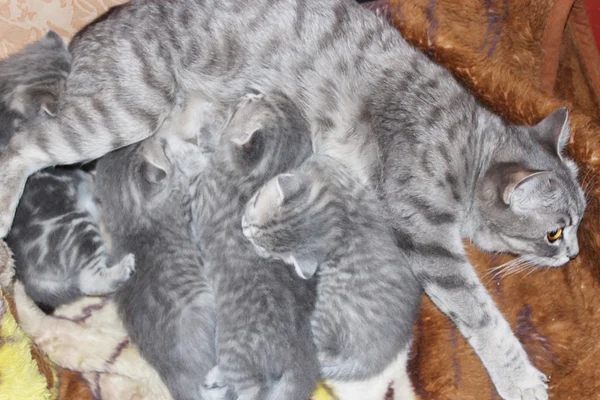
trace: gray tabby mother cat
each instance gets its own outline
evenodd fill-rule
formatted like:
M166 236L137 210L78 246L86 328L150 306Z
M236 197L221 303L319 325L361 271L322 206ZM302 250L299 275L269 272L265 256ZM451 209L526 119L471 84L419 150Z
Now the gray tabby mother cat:
M460 238L468 237L487 250L513 252L548 266L562 265L577 253L576 232L584 210L584 197L576 180L575 167L558 152L568 137L567 112L560 111L533 128L511 125L481 106L449 72L406 43L396 29L351 0L256 0L249 4L232 0L132 1L89 28L71 43L72 69L57 118L32 124L22 136L14 138L0 161L0 237L8 231L27 175L43 167L97 158L110 151L146 138L158 130L176 104L176 91L227 105L233 104L253 86L265 93L277 88L301 106L309 121L315 151L329 154L348 166L359 180L376 187L390 214L390 219L414 271L429 296L455 323L481 358L503 399L547 399L545 376L534 367L467 260Z

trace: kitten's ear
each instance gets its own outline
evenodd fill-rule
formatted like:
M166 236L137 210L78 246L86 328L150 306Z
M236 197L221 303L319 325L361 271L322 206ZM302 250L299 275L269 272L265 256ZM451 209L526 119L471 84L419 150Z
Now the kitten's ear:
M287 173L278 175L275 179L275 183L277 190L279 200L280 204L287 198L288 198L295 193L300 189L301 185L300 179L295 175L290 173Z
M310 279L315 273L317 269L318 263L312 259L308 259L298 258L292 255L290 258L294 266L295 271L301 279Z
M59 103L56 95L49 91L47 91L39 95L41 96L39 98L40 109L46 114L51 117L56 117L59 111Z
M560 156L564 147L568 142L570 134L570 127L568 115L568 110L565 106L557 110L545 118L532 128L533 135L538 142L554 153Z
M46 46L50 48L59 48L61 49L66 48L63 40L55 31L49 30L40 41L42 43Z
M245 130L241 130L231 135L230 139L235 146L245 150L249 150L251 146L253 139L259 135L259 129L250 131Z
M514 203L515 194L520 189L527 189L527 186L532 186L536 184L535 180L541 178L550 173L550 171L540 171L523 169L516 171L510 173L507 178L502 197L503 201L506 205L510 205Z
M165 152L164 143L158 140L152 139L143 143L144 164L142 172L146 180L150 183L155 184L164 181L171 171L172 166Z

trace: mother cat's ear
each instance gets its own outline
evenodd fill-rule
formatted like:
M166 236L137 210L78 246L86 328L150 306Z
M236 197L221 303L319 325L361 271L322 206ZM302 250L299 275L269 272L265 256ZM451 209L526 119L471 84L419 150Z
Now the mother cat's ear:
M143 152L144 162L142 166L142 175L146 181L152 184L157 184L163 182L172 172L173 167L166 154L165 149L165 143L156 139L151 139L146 141L142 144L143 148Z
M290 197L299 191L301 187L301 183L300 179L295 174L288 173L278 175L275 179L275 183L277 190L279 201L281 204L286 199Z
M537 197L532 195L534 190L538 187L540 179L547 179L551 173L550 171L540 171L523 169L508 173L505 177L504 187L502 189L502 199L505 204L510 206L526 208L524 202L529 201L529 202L536 201Z
M568 110L565 106L557 110L542 120L537 124L535 126L531 127L532 137L538 142L552 153L556 154L560 157L564 147L568 142L570 134L570 127L568 115Z

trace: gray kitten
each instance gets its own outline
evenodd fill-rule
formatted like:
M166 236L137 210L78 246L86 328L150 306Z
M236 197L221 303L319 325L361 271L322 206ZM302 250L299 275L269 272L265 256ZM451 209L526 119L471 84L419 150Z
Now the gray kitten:
M310 396L318 377L318 364L310 327L309 315L312 309L314 296L314 282L297 279L292 270L279 261L259 258L243 235L239 225L245 204L260 184L279 173L295 167L311 153L310 138L306 121L290 100L282 95L274 93L268 95L254 94L246 96L236 108L222 132L210 165L197 187L197 203L194 207L200 245L203 249L208 277L215 288L218 316L217 324L218 368L211 375L208 385L229 384L234 387L239 399L274 400L305 400Z
M194 153L195 160L189 160L186 149L189 144L174 140L166 142L153 138L108 154L98 161L96 193L103 206L103 219L116 253L132 253L136 256L137 272L116 294L118 308L132 341L138 346L142 354L159 373L175 399L207 399L203 384L205 375L216 365L215 336L216 317L214 293L206 277L202 256L195 243L195 235L191 225L191 214L189 188L191 180L203 167L203 156L198 152Z
M156 132L175 106L178 91L189 97L202 96L217 104L233 105L252 86L265 93L278 89L299 105L308 119L315 151L333 156L349 168L358 180L377 189L411 267L432 300L453 319L481 359L503 399L547 399L545 376L534 367L467 260L461 239L468 238L487 250L510 252L526 256L525 261L553 267L563 264L577 253L576 232L584 211L584 200L571 163L557 151L568 135L568 122L564 110L533 127L511 125L482 106L450 73L408 44L394 27L351 0L256 0L249 4L231 0L133 0L90 28L71 43L73 66L57 117L29 124L24 134L11 140L8 151L0 157L0 237L8 232L26 177L37 169L56 164L69 164L98 157L121 146L137 142Z
M99 211L93 199L90 174L74 167L59 167L44 170L34 174L28 179L22 199L16 212L14 223L7 241L15 256L17 277L22 281L29 296L43 309L48 312L83 295L101 295L113 292L130 276L134 269L133 256L126 257L110 269L107 265L107 255L99 230ZM0 62L0 154L4 151L10 138L19 133L19 126L34 119L49 119L57 113L58 101L70 69L70 55L61 38L51 31L40 40Z
M54 31L49 31L42 39L29 45L20 51L0 61L0 154L5 151L10 140L20 126L27 120L32 120L39 115L54 116L58 113L58 101L59 95L64 88L71 66L71 56L61 38Z
M104 295L115 292L135 271L135 261L132 254L124 255L117 263L111 263L111 257L105 246L100 230L99 210L93 197L92 178L90 174L78 169L64 167L51 170L43 170L31 176L27 183L24 194L16 213L15 222L7 239L8 244L14 254L17 278L23 282L26 292L44 311L49 312L61 305L71 302L84 295Z
M285 261L294 266L299 275L306 279L317 273L317 299L311 322L323 378L344 381L364 380L381 372L403 353L408 352L412 337L412 326L420 301L420 287L400 251L378 200L371 189L358 182L341 164L328 156L314 155L299 168L270 180L248 202L242 222L243 234L258 248L258 252Z

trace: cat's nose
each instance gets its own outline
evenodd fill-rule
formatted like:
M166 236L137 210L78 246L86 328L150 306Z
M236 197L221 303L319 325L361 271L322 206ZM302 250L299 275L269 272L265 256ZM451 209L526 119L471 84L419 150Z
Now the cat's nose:
M578 250L574 252L573 251L569 251L568 253L568 257L571 259L572 259L576 258L579 252Z

